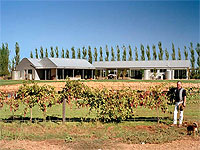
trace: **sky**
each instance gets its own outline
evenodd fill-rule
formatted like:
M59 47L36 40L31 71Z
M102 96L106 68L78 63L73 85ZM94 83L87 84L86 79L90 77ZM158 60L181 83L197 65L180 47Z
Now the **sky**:
M147 43L149 44L152 52L152 45L155 44L158 52L158 41L162 42L163 49L167 48L171 56L172 42L175 44L176 51L176 55L180 47L182 54L182 58L184 57L183 50L184 46L189 47L192 41L195 47L198 41L200 43L200 5L199 1L115 1L84 1L68 1L62 0L58 1L50 0L42 1L6 0L1 0L0 5L0 43L8 43L11 52L10 57L14 57L15 43L18 42L20 47L20 52L21 58L30 57L30 52L35 50L35 48L40 49L40 46L47 48L50 53L50 46L58 46L61 53L61 48L70 49L73 45L75 49L85 47L91 46L93 51L95 46L99 51L99 47L102 46L105 54L105 46L108 45L109 49L112 45L116 51L116 44L121 47L131 45L132 49L137 45L140 54L140 44L144 45L146 50Z

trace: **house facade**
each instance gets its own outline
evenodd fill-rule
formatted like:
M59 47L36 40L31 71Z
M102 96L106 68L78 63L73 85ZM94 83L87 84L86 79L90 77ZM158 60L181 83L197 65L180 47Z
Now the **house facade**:
M77 79L97 79L106 78L110 75L114 75L118 79L125 77L131 79L142 79L146 80L157 79L165 79L169 80L178 79L188 79L189 73L190 64L189 60L162 60L140 61L101 61L95 62L91 65L87 60L81 59L57 58L47 58L39 59L27 58L23 58L19 64L16 68L17 71L20 72L20 79L41 80L45 80L64 79L67 77Z

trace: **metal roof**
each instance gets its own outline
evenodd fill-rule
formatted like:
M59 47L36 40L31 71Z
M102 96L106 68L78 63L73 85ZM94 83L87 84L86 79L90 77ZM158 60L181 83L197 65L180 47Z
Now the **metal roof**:
M190 66L190 61L188 60L152 60L148 61L104 61L94 62L93 65L98 69L111 68L115 69L122 68L142 69L149 68L189 68Z
M82 59L77 59L61 58L45 58L41 59L27 58L32 64L36 69L54 68L73 69L95 69L95 67L86 60Z

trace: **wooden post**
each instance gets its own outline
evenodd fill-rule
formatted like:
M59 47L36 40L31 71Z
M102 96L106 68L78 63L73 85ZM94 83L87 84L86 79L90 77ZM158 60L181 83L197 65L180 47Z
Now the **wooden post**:
M63 98L63 103L62 116L62 122L65 123L66 119L65 121L66 117L65 113L66 111L66 100L67 99Z
M73 79L74 77L74 68L73 70Z
M57 72L57 67L56 70L56 81L58 79Z
M47 73L45 68L45 70L45 81L46 79Z
M62 69L62 79L64 79L64 69Z

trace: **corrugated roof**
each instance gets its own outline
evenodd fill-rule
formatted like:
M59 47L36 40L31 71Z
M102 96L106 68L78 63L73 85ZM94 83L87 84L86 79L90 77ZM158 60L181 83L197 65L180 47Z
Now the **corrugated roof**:
M94 62L93 65L97 68L101 69L106 68L138 68L170 68L189 68L190 66L190 61L188 60L151 60L149 61L104 61Z
M76 69L95 69L95 67L86 60L82 59L77 59L61 58L47 58L50 60L55 64L57 68L61 68Z
M40 64L41 59L30 58L26 58L33 64L34 67L38 68L39 67L43 67L41 63Z

